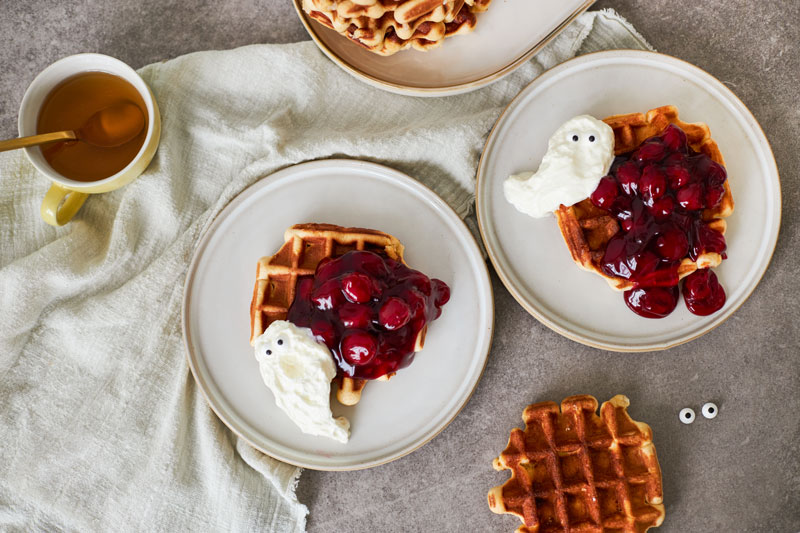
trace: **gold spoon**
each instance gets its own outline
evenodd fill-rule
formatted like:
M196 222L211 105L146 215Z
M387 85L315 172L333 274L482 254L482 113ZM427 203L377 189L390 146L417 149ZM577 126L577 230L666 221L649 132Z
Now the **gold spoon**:
M130 101L125 101L104 108L93 114L79 129L48 133L0 141L0 152L59 141L74 140L79 140L98 147L109 148L120 146L130 141L140 133L145 125L145 118L141 109Z

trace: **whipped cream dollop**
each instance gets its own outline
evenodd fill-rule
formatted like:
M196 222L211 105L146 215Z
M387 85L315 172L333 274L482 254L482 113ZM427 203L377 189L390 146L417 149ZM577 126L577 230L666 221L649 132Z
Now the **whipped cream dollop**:
M309 328L300 328L287 321L278 320L274 322L255 340L254 347L263 381L274 395L277 405L306 434L328 437L343 443L349 441L349 421L343 417L333 418L330 406L330 385L337 372L330 350L323 344L317 341Z
M559 127L549 140L547 151L537 171L511 175L504 183L504 197L521 212L535 218L541 218L558 209L561 205L570 206L590 196L597 187L602 177L608 174L614 158L614 134L612 128L604 122L588 115L580 115L569 120Z

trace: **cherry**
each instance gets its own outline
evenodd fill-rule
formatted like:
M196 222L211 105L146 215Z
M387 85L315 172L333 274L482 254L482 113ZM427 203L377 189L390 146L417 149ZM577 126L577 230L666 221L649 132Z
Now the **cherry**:
M672 124L670 124L661 136L664 143L668 148L674 152L687 152L687 138L685 133L678 127Z
M340 345L340 350L343 357L346 361L353 365L360 366L365 365L371 361L375 356L377 352L377 343L374 337L365 331L361 330L349 330L344 333Z
M324 281L329 279L337 274L338 268L336 264L331 265L333 259L329 257L325 257L319 262L317 266L315 275L315 279L319 281ZM313 282L311 278L308 279Z
M629 279L633 274L632 270L628 265L626 248L627 242L624 236L619 233L612 237L607 244L602 263L602 270L610 276L614 276Z
M404 281L408 282L412 285L424 295L429 296L431 295L432 287L431 281L428 277L421 273L417 271L412 271L410 275L406 277Z
M640 163L658 162L664 158L666 154L665 146L656 140L652 139L644 143L639 149L634 152L633 157L634 160Z
M309 277L298 280L296 287L296 294L295 298L310 299L313 288L313 279Z
M344 299L340 287L339 279L330 279L318 287L312 292L311 299L318 309L323 310L328 310L336 308L342 303Z
M357 272L353 272L342 278L342 291L347 299L351 302L358 303L364 303L369 301L372 295L372 281L370 277L365 274Z
M316 320L311 325L312 333L325 344L329 348L334 348L336 332L332 323L325 320Z
M632 198L624 195L619 195L612 205L612 213L614 213L620 221L632 218L633 214L632 212L633 202Z
M661 257L670 261L678 261L685 257L688 251L689 243L685 233L675 228L662 233L656 240L656 248Z
M664 171L656 165L649 165L643 170L639 185L639 191L645 201L651 200L656 200L662 197L666 191L666 179Z
M339 318L345 328L358 328L365 329L370 324L371 318L371 311L369 307L361 304L347 302L340 307L338 314Z
M663 287L635 288L624 292L624 297L625 301L629 308L637 314L646 318L662 318L668 315L674 310L677 305L679 293L677 286L671 287Z
M694 219L691 215L683 211L674 211L671 217L672 221L682 230L688 233L691 229L693 227Z
M384 302L379 311L379 323L388 330L396 330L406 325L409 321L411 317L411 311L409 306L403 299L396 297L390 297Z
M675 190L679 189L690 183L691 179L691 175L688 169L684 166L676 166L665 166L664 171L668 181L669 187Z
M597 187L590 197L591 202L598 208L609 209L618 195L618 189L616 180L613 177L607 176L601 179Z
M720 204L721 200L725 193L725 188L721 185L709 185L706 190L705 199L705 207L711 209L718 206Z
M408 290L403 292L401 295L402 299L407 303L411 312L412 316L416 316L421 313L424 313L426 306L426 299L417 289L412 287Z
M653 253L649 251L644 251L644 252L633 257L633 261L629 261L629 264L632 264L635 273L637 277L645 275L655 271L660 262L659 258Z
M390 259L371 252L361 251L353 251L346 255L352 255L351 262L357 265L359 269L374 278L380 278L389 275L389 262L395 263Z
M702 221L698 221L695 225L694 234L694 243L690 252L690 256L694 261L703 253L715 253L724 254L727 247L726 242L723 235L710 227Z
M434 302L436 306L440 307L446 304L450 299L450 289L448 285L441 280L435 278L432 280L435 297Z
M697 210L703 208L703 187L698 183L692 183L678 190L676 194L676 198L680 206L688 210Z
M726 181L727 177L727 173L723 166L712 160L708 160L710 161L706 179L708 184L712 186L720 186Z
M656 220L665 220L671 215L675 207L675 202L671 196L664 196L654 201L651 206L647 206L650 212Z
M630 196L635 195L638 190L638 184L641 174L639 167L634 161L627 161L618 167L616 176L620 186L625 193Z
M726 295L724 290L718 281L716 274L709 269L702 269L696 271L685 278L683 286L683 292L685 303L690 312L697 315L704 316L710 315L722 308L726 300Z
M689 158L689 165L695 181L706 183L711 175L719 176L719 169L714 167L718 165L706 155L699 153Z
M662 162L665 167L675 166L679 167L683 167L688 169L689 164L689 160L686 154L682 152L673 152L666 156Z
M653 218L646 209L641 200L637 198L633 203L632 212L633 226L628 235L629 239L629 246L627 250L630 254L637 253L646 246L655 234L657 228Z

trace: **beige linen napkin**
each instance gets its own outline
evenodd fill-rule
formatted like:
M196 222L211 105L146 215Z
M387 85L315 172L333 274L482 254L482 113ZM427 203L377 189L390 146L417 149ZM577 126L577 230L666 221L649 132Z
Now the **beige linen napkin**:
M195 244L214 216L240 191L275 170L313 158L348 157L379 161L416 177L433 188L463 217L470 212L476 166L486 135L508 101L542 71L579 53L612 48L649 48L646 42L613 12L584 14L534 59L513 74L481 91L447 98L427 99L398 96L368 87L337 68L309 42L286 45L256 45L229 51L195 53L140 69L162 108L163 130L160 149L146 173L122 190L91 197L73 222L56 230L39 219L39 205L48 185L19 151L0 154L0 501L0 531L304 531L307 511L293 493L300 471L257 452L230 432L207 406L188 369L183 350L180 321L183 281Z

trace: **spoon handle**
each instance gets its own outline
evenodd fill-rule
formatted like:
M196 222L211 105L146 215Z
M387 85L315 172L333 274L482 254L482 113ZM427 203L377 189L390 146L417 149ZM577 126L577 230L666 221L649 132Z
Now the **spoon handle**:
M48 143L66 140L73 140L77 138L74 131L63 131L36 135L0 141L0 152Z

